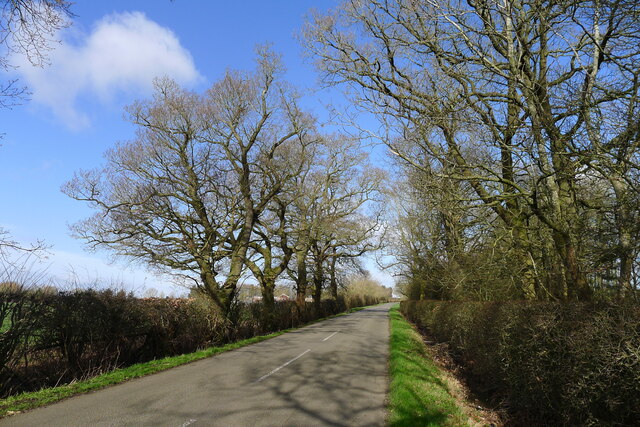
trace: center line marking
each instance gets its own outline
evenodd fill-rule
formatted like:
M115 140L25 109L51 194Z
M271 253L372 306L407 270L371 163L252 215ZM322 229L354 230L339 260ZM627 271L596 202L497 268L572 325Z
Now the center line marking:
M338 333L337 331L333 333L327 337L322 340L323 342L326 341Z
M275 373L293 362L301 357L307 353L311 351L311 349L308 349L299 355L280 366L271 371L265 375L259 378L256 382L260 382L267 378Z

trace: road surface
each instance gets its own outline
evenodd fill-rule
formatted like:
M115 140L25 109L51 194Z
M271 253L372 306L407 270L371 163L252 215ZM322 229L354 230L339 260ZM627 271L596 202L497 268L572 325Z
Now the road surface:
M388 310L392 304L385 304L311 325L275 338L149 376L76 397L42 408L0 420L0 426L176 426L233 426L382 426L385 422L385 401L388 384L387 371L389 333Z

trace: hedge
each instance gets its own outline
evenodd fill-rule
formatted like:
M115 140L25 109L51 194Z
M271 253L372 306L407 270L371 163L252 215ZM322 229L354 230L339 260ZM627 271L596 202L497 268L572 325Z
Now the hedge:
M640 421L640 308L637 304L605 302L595 303L509 302L458 302L408 301L401 304L402 313L435 340L448 343L451 350L476 380L480 380L485 387L505 398L510 408L530 424L549 425L637 425Z

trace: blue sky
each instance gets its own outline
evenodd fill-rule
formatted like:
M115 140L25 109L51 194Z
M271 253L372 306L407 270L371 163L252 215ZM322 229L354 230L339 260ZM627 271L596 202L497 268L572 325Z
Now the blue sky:
M24 244L43 238L51 247L47 261L38 267L61 280L76 275L79 282L123 283L126 288L137 290L153 287L169 294L171 285L136 266L125 267L122 262L108 265L110 257L107 252L89 253L82 243L69 236L68 225L90 215L88 207L63 195L59 187L73 176L74 171L96 167L101 164L104 152L115 143L133 137L133 127L123 120L123 107L138 99L149 96L153 76L166 75L195 90L204 90L228 69L253 69L254 45L269 42L281 54L288 69L287 79L298 87L312 90L318 78L311 64L303 59L302 49L295 37L311 7L324 11L335 5L336 0L209 1L201 0L103 1L102 2L86 1L73 4L73 25L59 34L60 43L50 54L50 65L42 70L23 63L16 74L32 91L31 101L10 110L1 110L0 132L5 134L0 143L0 198L3 202L0 226L9 230L13 238ZM323 105L341 101L337 91L310 92L305 104L317 115L324 118ZM388 276L378 275L388 287L392 284Z

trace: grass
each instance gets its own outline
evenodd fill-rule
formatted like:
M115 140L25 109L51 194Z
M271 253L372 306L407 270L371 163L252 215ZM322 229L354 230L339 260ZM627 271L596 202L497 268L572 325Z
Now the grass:
M23 393L0 400L0 418L16 413L43 406L80 394L100 389L132 379L141 377L206 358L228 351L259 342L278 336L299 328L291 328L266 335L258 336L216 347L212 347L192 353L163 358L122 368L84 380L56 387L47 388L34 392ZM357 307L333 316L316 320L304 326L332 318L345 315L362 310L368 307Z
M0 333L2 333L8 330L11 326L11 322L9 318L5 319L0 319Z
M454 396L450 392L445 375L429 355L419 333L404 319L396 305L390 311L391 332L390 345L390 362L389 425L393 427L408 426L467 426L471 423Z
M0 318L0 333L2 333L6 331L10 328L12 324L10 316L6 315L4 318ZM4 303L7 304L5 313L10 312L12 307L12 303L8 303Z

